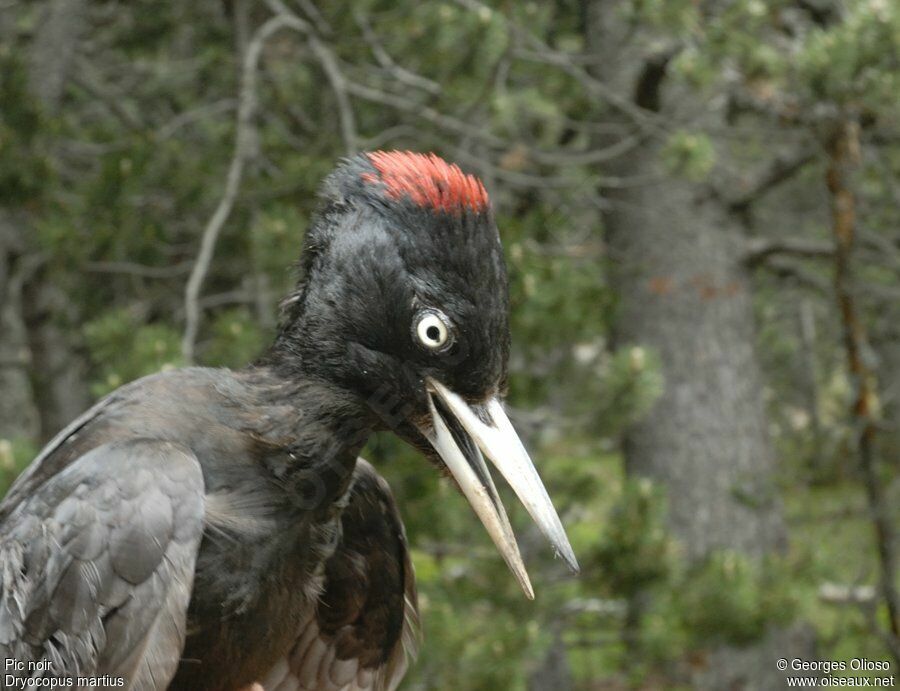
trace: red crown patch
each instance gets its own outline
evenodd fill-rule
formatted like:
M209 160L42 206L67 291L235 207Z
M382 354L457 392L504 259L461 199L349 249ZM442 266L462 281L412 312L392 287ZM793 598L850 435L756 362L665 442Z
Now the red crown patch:
M489 205L487 192L479 179L462 171L457 165L448 163L433 153L426 154L396 151L378 151L366 154L379 174L367 173L361 176L366 182L383 184L387 195L394 199L408 198L419 206L445 212L460 212L466 210L477 212L485 210Z

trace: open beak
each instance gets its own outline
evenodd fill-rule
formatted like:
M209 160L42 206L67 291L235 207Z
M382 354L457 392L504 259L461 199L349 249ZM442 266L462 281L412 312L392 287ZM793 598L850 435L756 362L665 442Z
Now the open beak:
M495 398L484 404L473 407L438 381L427 378L432 427L419 429L441 457L483 524L528 598L533 600L534 594L506 513L484 460L485 455L504 476L540 529L574 573L580 569L557 513L531 460L514 430L499 401Z

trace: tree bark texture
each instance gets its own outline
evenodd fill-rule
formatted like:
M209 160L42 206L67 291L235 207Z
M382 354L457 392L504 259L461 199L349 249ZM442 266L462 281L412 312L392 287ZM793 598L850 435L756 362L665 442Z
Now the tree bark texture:
M31 355L25 326L22 316L22 286L28 267L23 261L22 253L23 249L17 220L0 209L0 393L0 439L37 438L40 425L39 415L34 402L34 394L29 374Z
M30 50L29 78L31 91L47 112L56 113L61 103L66 82L75 64L75 55L79 37L85 25L87 4L87 0L52 0L46 4Z
M13 286L14 290L3 293L2 309L5 328L1 348L5 354L4 360L21 362L20 369L6 367L6 375L15 377L16 396L9 398L0 411L0 425L7 436L47 440L86 408L90 401L86 380L86 363L76 347L81 321L73 304L64 290L54 284L52 272L42 270L39 251L33 239L31 211L10 207L3 211L6 263L11 266L14 258L17 264L28 269ZM79 40L87 21L87 0L52 0L44 4L34 37L28 49L28 88L47 116L58 114L63 100L65 86L72 73ZM12 42L16 40L7 17L4 23L3 40ZM27 386L20 380L23 375L30 379Z
M741 238L733 220L719 204L695 185L666 175L657 183L637 186L612 194L611 209L605 218L612 277L619 299L614 337L616 347L636 345L652 348L660 356L665 383L664 392L651 411L625 433L625 450L628 472L661 481L667 488L672 531L681 539L689 558L699 558L716 549L731 549L748 555L764 555L782 547L786 537L774 478L775 464L766 426L761 375L755 353L755 328L748 282L741 260ZM650 143L629 162L629 175L659 174L658 148Z
M34 363L32 377L35 396L41 419L40 438L46 441L88 408L91 402L87 385L87 364L78 347L81 321L79 311L68 295L52 282L49 272L42 272L25 289L24 312L31 354Z
M595 74L668 127L644 132L644 144L610 171L626 184L603 192L610 205L604 218L611 282L618 300L613 337L614 347L641 346L654 350L660 358L665 390L648 414L626 431L623 444L628 474L658 481L667 491L669 526L689 560L700 560L714 550L730 550L752 558L780 552L786 545L786 530L776 482L776 463L767 428L762 377L755 350L756 334L740 219L706 184L666 170L661 157L667 131L676 129L683 114L696 126L725 129L724 104L697 103L697 96L666 88L665 51L623 23L614 3L596 0L584 6L588 48L598 57ZM774 662L813 647L808 630L801 628L773 629L758 642L744 647L718 646L697 657L689 673L693 689L773 689L785 683Z
M625 449L628 471L662 481L668 489L671 526L691 557L702 557L712 549L727 548L758 556L782 548L785 542L785 529L774 480L775 461L769 438L763 402L763 383L755 351L755 328L747 272L742 261L743 236L740 222L706 185L666 171L661 159L664 135L651 133L634 153L616 163L614 174L631 183L605 192L610 207L604 219L613 285L619 300L614 330L615 346L638 345L654 349L661 357L666 391L647 416L626 432ZM662 91L665 74L658 71L649 84L647 64L656 63L650 45L617 20L614 4L600 0L587 4L586 25L589 47L599 56L600 76L638 101L658 109L656 114L676 128L681 109L696 107L694 98ZM703 122L725 128L723 107L708 105Z

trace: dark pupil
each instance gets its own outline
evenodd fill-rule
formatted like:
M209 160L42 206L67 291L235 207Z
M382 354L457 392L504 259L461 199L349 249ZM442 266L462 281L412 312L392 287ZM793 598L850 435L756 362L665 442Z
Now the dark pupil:
M429 339L433 341L439 341L440 331L437 326L429 326L426 330L426 334Z

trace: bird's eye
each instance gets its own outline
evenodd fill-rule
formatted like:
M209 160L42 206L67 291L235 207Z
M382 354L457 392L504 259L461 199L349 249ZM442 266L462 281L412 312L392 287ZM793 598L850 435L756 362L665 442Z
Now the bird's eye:
M421 312L417 317L415 324L415 333L417 338L421 345L431 350L438 350L443 348L450 342L450 331L447 318L441 313L435 310L429 310Z

